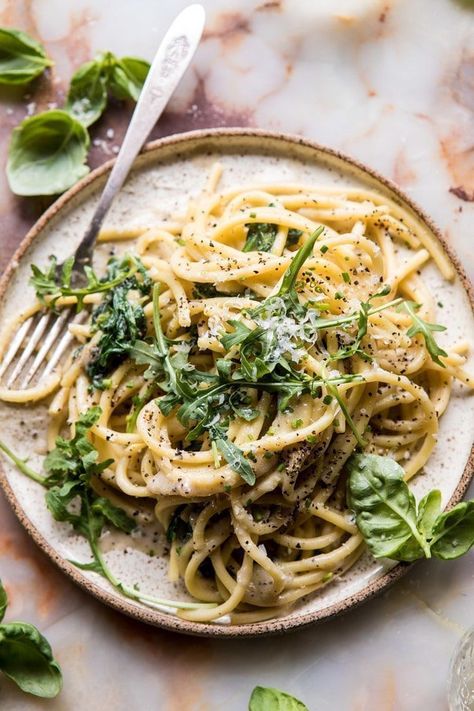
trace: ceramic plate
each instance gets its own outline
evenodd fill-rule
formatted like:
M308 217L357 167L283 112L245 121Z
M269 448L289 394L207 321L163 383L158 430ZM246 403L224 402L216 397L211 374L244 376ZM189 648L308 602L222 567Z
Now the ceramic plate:
M453 283L446 283L431 263L422 273L444 306L443 322L450 325L447 334L440 334L440 342L450 343L474 333L474 318L467 279L430 220L392 184L356 162L340 154L296 137L264 133L255 130L220 129L179 135L151 143L137 161L134 170L108 216L106 227L147 225L184 210L188 200L202 191L210 166L218 159L224 166L223 188L246 183L293 181L353 186L364 185L396 200L413 213L439 240L456 268L456 277ZM6 494L21 522L37 543L63 571L86 590L107 604L137 619L172 630L201 635L224 636L247 636L288 630L336 615L368 598L402 575L408 567L399 564L388 567L366 555L340 580L303 600L286 615L272 620L248 625L201 624L184 621L165 611L147 607L124 598L96 573L78 570L68 559L88 560L88 545L65 525L54 522L44 504L44 490L18 472L5 461L1 479ZM72 254L88 223L110 167L110 163L94 171L55 203L44 215L26 237L3 278L1 286L2 301L0 307L2 322L35 298L27 285L31 263L44 264L53 252L60 261ZM441 488L444 505L457 503L463 495L473 472L474 399L456 385L447 411L442 418L438 444L422 475L417 477L413 487L418 497L434 486ZM167 562L164 556L148 554L148 542L107 534L103 542L111 568L129 585L139 584L140 590L167 598L187 597L183 589L166 581ZM29 456L31 465L40 468L45 438L44 406L28 407L0 403L0 423L3 440L21 456ZM163 537L159 535L154 545L158 554Z

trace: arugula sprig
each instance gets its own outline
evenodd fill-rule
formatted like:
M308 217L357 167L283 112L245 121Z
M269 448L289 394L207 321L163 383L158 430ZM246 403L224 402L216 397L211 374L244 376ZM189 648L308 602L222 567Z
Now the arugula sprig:
M105 527L113 527L129 535L136 527L136 522L122 509L114 504L107 498L96 493L94 485L104 470L113 463L113 460L99 461L99 456L90 438L90 430L99 420L101 413L100 407L92 407L80 416L76 422L74 435L69 439L57 437L56 446L46 457L43 465L47 474L42 483L47 489L45 496L46 504L55 520L70 524L77 533L85 538L89 544L92 560L86 563L69 561L79 568L94 572L102 576L127 597L134 600L160 606L179 609L192 609L214 607L216 603L198 603L168 600L144 593L121 582L110 569L100 548L100 539ZM31 472L25 468L21 470L36 481L41 481L40 475L31 476ZM3 452L9 455L9 450L2 445ZM13 462L23 461L15 456Z
M420 305L413 301L404 301L399 308L406 310L412 321L412 325L406 334L411 338L419 334L422 336L432 360L441 367L446 367L444 363L440 360L440 356L448 357L448 353L438 346L432 332L438 332L445 331L447 328L439 324L430 323L422 319L417 313Z
M78 289L71 286L72 271L74 264L74 256L67 259L64 263L60 274L58 275L56 256L50 256L49 267L43 271L37 265L31 264L32 274L29 283L34 287L38 300L47 307L54 308L56 301L62 297L73 296L77 297L77 312L83 309L85 295L107 292L131 277L139 270L144 274L143 266L138 258L132 255L125 255L121 261L114 259L109 261L107 273L103 278L99 278L93 269L86 265L84 269L87 279L87 285Z
M389 457L366 454L356 454L349 459L346 468L348 475L347 501L349 508L355 512L357 525L373 555L408 562L421 558L437 557L443 559L453 559L465 554L474 544L474 501L463 501L448 511L441 513L441 494L439 490L432 490L417 503L404 478L404 471L398 463Z
M255 475L249 463L240 449L228 439L224 428L213 407L219 395L227 388L226 384L214 384L219 381L217 376L200 371L186 362L189 348L185 342L172 342L163 335L159 307L160 284L155 284L153 290L153 311L154 337L152 344L141 341L136 342L130 353L137 363L149 365L144 377L157 379L159 386L166 394L157 400L160 409L167 416L175 406L180 405L177 414L178 420L189 429L186 440L190 442L194 441L201 435L206 432L225 460L248 484L255 483ZM212 383L211 387L201 392L202 383ZM169 346L182 349L173 354Z
M8 604L7 594L0 580L0 671L11 679L26 693L45 698L53 698L60 692L62 685L62 676L60 666L54 658L50 644L37 628L29 623L13 621L5 624L3 620Z

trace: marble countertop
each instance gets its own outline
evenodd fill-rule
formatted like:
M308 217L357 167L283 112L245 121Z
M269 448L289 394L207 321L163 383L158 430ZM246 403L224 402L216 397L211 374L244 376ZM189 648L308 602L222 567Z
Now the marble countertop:
M208 17L205 36L192 66L152 136L211 126L255 126L298 133L353 155L394 180L433 216L473 277L472 224L474 220L474 3L466 0L203 0ZM311 711L437 711L447 710L446 683L450 656L462 632L473 624L474 553L449 564L434 562L418 564L388 592L340 618L281 638L227 641L183 637L144 626L111 611L75 587L32 543L0 496L0 573L11 599L8 617L35 622L49 638L64 671L64 689L54 702L25 697L3 677L0 682L0 705L4 711L108 709L127 711L131 708L161 711L245 710L251 689L257 684L280 687L304 700ZM151 58L163 32L184 1L160 0L0 0L0 25L22 28L41 40L57 66L29 90L4 94L0 100L0 162L4 165L10 131L24 116L62 101L72 70L100 49ZM2 169L0 173L0 268L4 267L20 239L46 206L45 200L24 200L9 193ZM123 135L129 110L116 104L93 129L92 167L112 156Z

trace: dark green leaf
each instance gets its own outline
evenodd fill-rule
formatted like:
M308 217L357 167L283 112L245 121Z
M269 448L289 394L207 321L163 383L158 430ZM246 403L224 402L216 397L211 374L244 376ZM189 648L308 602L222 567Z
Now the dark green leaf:
M93 512L102 514L107 521L112 524L118 529L127 533L131 533L136 527L136 521L127 515L124 510L112 504L110 500L104 497L97 497L93 502L91 507Z
M149 63L144 60L133 57L124 57L116 60L112 68L110 78L110 89L113 95L119 99L138 101L139 96L150 67Z
M192 528L190 524L186 519L182 518L181 513L183 512L184 506L178 506L173 513L168 527L166 533L167 540L171 543L176 539L182 543L188 540L192 535Z
M413 324L406 334L411 338L419 334L423 337L428 351L433 361L442 367L445 367L439 356L447 357L447 352L440 348L436 342L432 332L446 331L446 327L438 324L433 324L423 320L416 312L419 307L419 305L412 301L405 301L400 308L403 308L409 314Z
M220 340L222 344L227 351L233 346L241 343L254 331L238 320L229 320L228 322L234 329L234 331L221 337Z
M62 680L60 667L53 657L51 648L48 642L33 625L19 622L0 625L0 670L13 680L23 691L40 697L49 698L55 697L61 689Z
M3 620L7 606L8 606L8 599L6 591L1 581L0 582L0 622Z
M82 65L72 77L66 101L65 108L74 118L81 122L84 126L88 127L100 117L105 109L107 101L107 77L105 73L102 58L100 57Z
M23 32L15 29L5 28L0 28L0 84L17 85L26 84L43 72L46 67L50 66L54 63L46 57L45 51L41 44Z
M211 437L220 452L233 471L239 474L244 481L250 485L255 484L256 477L248 461L241 450L232 442L227 438L220 428L210 426L208 429Z
M436 520L433 526L432 533L431 550L433 555L439 558L447 560L457 558L466 553L474 544L474 501L469 501L460 503L452 509L440 515Z
M355 512L357 525L374 557L388 557L396 559L403 559L400 550L406 554L407 549L403 550L403 546L414 539L429 558L429 547L424 537L417 529L417 512L415 499L404 480L404 472L398 463L391 458L365 454L355 454L347 462L348 480L348 506ZM409 556L414 551L410 547Z
M308 711L307 706L296 698L284 692L274 688L257 686L253 691L249 703L249 711Z
M65 191L88 173L89 169L85 164L89 142L89 136L84 126L65 111L56 109L27 118L13 131L8 153L7 176L11 190L18 195L48 195L57 194Z
M298 250L284 276L277 296L283 296L290 293L293 289L300 270L303 265L311 255L316 241L324 230L324 226L321 226L310 236L305 244Z
M248 230L245 243L242 249L243 252L257 251L270 252L273 246L278 230L278 226L274 224L264 223L252 223L247 226Z

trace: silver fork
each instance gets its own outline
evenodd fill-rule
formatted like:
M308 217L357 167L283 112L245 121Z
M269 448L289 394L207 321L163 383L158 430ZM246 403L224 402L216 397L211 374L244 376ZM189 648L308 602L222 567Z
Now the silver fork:
M204 27L205 13L201 4L193 4L184 9L175 19L161 42L150 69L121 147L85 235L76 250L70 285L77 288L87 283L83 266L91 264L94 246L101 226L114 198L123 185L132 165L156 122L164 110L197 49ZM74 317L74 308L64 309L59 316L50 310L31 317L24 322L14 336L0 364L0 379L6 374L5 385L10 388L19 382L17 389L25 389L31 382L40 367L44 366L37 379L38 383L51 373L72 342L73 336L68 329L69 323L80 323L87 317L87 313L81 312ZM63 265L58 265L59 274ZM7 373L10 364L12 369Z

